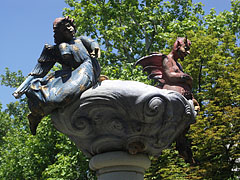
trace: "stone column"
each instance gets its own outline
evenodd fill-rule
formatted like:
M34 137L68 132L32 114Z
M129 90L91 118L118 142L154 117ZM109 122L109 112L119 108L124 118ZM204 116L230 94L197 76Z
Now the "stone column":
M91 158L89 165L92 170L96 171L98 179L99 180L143 180L144 178L144 174L145 170L149 168L151 163L147 155L141 154L133 155L129 155L131 154L121 151L116 151L114 152L109 152L96 155Z

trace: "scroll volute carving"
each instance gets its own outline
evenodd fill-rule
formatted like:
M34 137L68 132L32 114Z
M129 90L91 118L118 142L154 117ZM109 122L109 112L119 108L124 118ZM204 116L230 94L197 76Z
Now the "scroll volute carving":
M185 127L194 122L194 113L187 100L181 95L175 92L160 89L137 82L129 81L115 81L105 80L100 86L90 89L83 93L78 102L68 107L62 111L55 112L52 119L56 128L67 135L86 155L91 156L101 153L113 151L126 151L132 154L143 153L154 155L158 155L164 148L168 147L174 139Z

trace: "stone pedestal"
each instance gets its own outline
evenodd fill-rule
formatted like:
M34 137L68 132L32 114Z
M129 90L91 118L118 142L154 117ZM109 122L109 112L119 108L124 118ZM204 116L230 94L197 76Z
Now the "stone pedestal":
M99 180L105 180L112 179L116 180L127 179L134 180L143 179L144 170L149 166L149 161L146 159L148 155L159 156L162 150L169 147L174 140L179 135L191 124L195 122L195 112L192 104L180 94L174 91L164 90L135 81L105 80L100 84L84 92L79 99L70 105L57 110L52 115L52 120L55 127L61 132L68 136L85 155L91 158L90 167L98 172Z
M128 153L120 151L116 151L114 152L109 152L100 154L95 156L91 158L89 165L91 169L96 171L98 179L99 180L143 180L144 178L144 174L145 170L149 168L151 163L147 155L143 154L131 155Z

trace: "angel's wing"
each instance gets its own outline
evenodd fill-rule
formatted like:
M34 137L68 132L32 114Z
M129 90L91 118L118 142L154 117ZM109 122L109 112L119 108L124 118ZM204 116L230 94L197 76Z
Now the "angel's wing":
M38 62L36 66L34 68L29 74L29 75L43 77L46 75L57 61L59 57L58 50L56 46L52 46L52 45L45 44L42 52L38 60Z
M166 55L164 55L159 53L155 53L141 58L136 62L136 65L141 65L143 67L143 71L146 71L148 73L148 77L149 79L153 79L157 80L161 83L163 83L166 81L163 78L163 61L165 57L166 59Z
M57 55L57 51L55 46L52 46L45 44L42 52L39 59L38 58L38 62L34 68L29 74L28 76L20 86L14 91L13 96L16 98L20 98L27 90L32 80L36 77L44 77L50 70L56 62L58 57Z

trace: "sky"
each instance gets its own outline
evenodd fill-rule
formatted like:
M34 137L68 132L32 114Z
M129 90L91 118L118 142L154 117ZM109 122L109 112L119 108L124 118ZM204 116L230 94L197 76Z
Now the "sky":
M11 72L21 70L25 77L34 67L42 51L43 47L45 43L54 44L53 39L52 24L55 18L61 17L63 12L63 8L70 7L62 0L2 0L0 3L0 15L1 19L0 34L1 41L0 46L0 74L5 74L5 68L8 67ZM193 2L201 2L205 5L204 9L206 13L209 13L210 9L214 7L217 13L224 10L230 10L231 5L230 0L193 0ZM0 103L2 103L4 109L8 103L16 101L12 95L14 89L9 88L4 86L0 86Z

